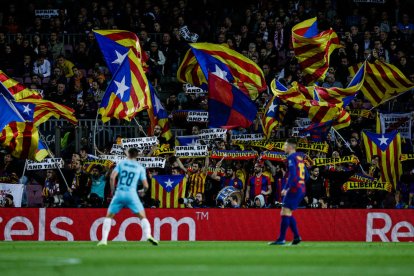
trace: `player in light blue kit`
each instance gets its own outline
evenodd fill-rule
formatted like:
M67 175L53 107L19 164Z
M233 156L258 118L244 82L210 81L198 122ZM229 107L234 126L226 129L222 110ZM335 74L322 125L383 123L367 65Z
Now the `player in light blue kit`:
M138 191L141 193L145 193L148 189L148 185L145 168L136 161L138 154L138 150L134 148L128 149L128 159L122 161L116 166L111 175L110 181L111 191L113 194L115 185L116 178L118 178L118 182L115 194L109 206L106 217L103 222L102 235L102 239L97 245L107 245L107 241L111 226L112 219L122 208L127 207L136 215L140 218L144 238L154 245L158 245L158 241L151 236L151 229L150 224L146 216L144 208L137 194L137 188L139 181L143 184L143 190Z

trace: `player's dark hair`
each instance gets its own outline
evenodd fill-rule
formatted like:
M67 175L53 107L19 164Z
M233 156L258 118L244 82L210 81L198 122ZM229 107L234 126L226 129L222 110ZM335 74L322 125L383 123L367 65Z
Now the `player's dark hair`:
M129 148L128 151L128 156L131 158L137 158L138 156L138 150L135 148Z
M286 140L286 144L287 143L291 145L296 146L297 144L296 139L294 138L289 138Z

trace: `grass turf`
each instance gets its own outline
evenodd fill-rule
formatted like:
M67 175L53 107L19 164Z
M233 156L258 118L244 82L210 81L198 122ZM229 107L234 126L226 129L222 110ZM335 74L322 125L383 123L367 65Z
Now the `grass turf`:
M107 247L98 247L92 242L0 242L0 275L4 276L9 275L60 275L77 276L86 275L90 276L99 275L252 275L392 275L413 275L414 269L414 243L366 243L332 242L304 242L298 246L270 246L262 242L161 242L158 248L143 242L109 242Z

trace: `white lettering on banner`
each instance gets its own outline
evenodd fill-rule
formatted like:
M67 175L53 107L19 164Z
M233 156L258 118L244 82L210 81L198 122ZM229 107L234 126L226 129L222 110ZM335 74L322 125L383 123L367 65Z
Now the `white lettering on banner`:
M151 149L150 148L158 143L157 137L153 136L152 137L148 137L130 138L125 138L121 139L122 146L125 148L135 148L143 150L147 149Z
M110 151L111 154L120 155L125 155L125 149L121 146L123 145L114 144L113 145Z
M5 226L4 231L4 240L7 241L13 241L12 236L16 235L17 236L30 236L34 234L34 227L32 223L28 218L22 216L18 216L9 220ZM26 229L22 230L20 226L19 229L21 230L13 230L13 226L18 223L22 223L25 225Z
M103 160L107 160L111 161L115 163L119 163L121 161L126 159L126 156L112 155L100 155L99 158Z
M8 194L13 196L13 202L15 207L21 207L22 199L23 195L24 185L22 184L16 184L0 183L0 203L6 200L6 197Z
M161 226L165 224L169 224L171 229L171 241L177 241L178 239L178 228L180 225L187 224L189 229L189 241L195 241L196 239L196 225L195 220L189 217L184 217L178 220L178 222L175 218L169 217L168 217L161 219L157 217L154 221L154 238L160 241Z
M175 149L175 156L178 157L204 157L208 156L208 150L207 146L203 145L198 145L194 146L176 146Z
M200 140L204 140L221 139L225 139L227 130L226 129L216 128L212 128L210 129L202 129L200 135L199 133Z
M64 162L62 158L44 158L42 162L38 162L30 160L26 160L26 165L27 163L26 169L29 170L45 170L52 169L63 168L64 166Z
M402 237L406 238L410 238L414 237L414 226L407 221L403 221L396 223L392 230L391 229L392 225L392 219L388 214L380 212L373 213L367 213L366 234L366 242L373 242L373 236L378 236L382 242L391 242L385 234L391 230L391 241L394 242L399 242L399 238ZM381 228L374 228L374 220L381 220L385 225ZM405 232L399 232L400 228L405 228L409 230Z
M299 127L306 127L310 125L311 125L312 122L311 121L309 118L300 118L296 120L295 119L295 124Z
M189 111L187 117L187 122L208 122L209 120L209 114L208 112L200 111Z
M35 16L37 17L41 17L43 19L50 19L51 17L55 17L59 16L59 10L57 9L36 9L35 12Z
M304 127L292 127L292 136L295 137L306 137L311 135L308 133L304 134L300 132L306 128Z
M264 135L260 133L256 133L258 134L245 134L233 135L231 136L231 140L246 141L253 141L262 140L264 139Z
M383 133L389 132L393 130L398 130L402 138L409 139L411 139L411 131L412 119L413 113L407 113L397 114L399 113L391 114L384 114L380 113L380 117L381 131Z
M71 225L73 224L73 220L67 217L60 216L55 218L51 221L50 226L51 232L56 235L59 236L63 237L67 239L67 241L74 241L74 237L73 234L68 231L60 229L56 226L60 223L65 223L69 225Z
M143 167L148 168L164 168L165 166L166 160L165 158L157 157L141 157L137 158L137 160Z
M185 83L185 93L190 94L203 94L207 92L205 91L204 90L200 88L187 83L186 85Z

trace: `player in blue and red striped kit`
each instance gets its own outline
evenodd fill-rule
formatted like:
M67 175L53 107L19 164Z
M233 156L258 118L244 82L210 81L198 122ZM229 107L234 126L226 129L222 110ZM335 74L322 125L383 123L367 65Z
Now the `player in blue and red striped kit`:
M294 235L294 239L291 245L296 245L301 242L301 238L299 234L295 219L293 216L293 211L297 209L298 206L304 197L305 193L305 187L306 169L303 156L302 154L296 152L296 141L293 139L288 139L284 145L284 149L288 156L287 158L288 168L287 172L288 176L286 184L281 193L283 197L283 206L281 212L281 219L280 234L277 240L268 244L273 245L285 245L286 230L290 227Z

